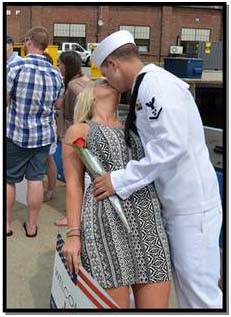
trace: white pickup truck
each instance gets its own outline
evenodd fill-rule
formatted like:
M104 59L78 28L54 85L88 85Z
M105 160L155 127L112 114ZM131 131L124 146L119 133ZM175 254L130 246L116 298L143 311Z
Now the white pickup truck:
M59 45L59 47L61 49L58 50L59 56L62 52L69 51L74 51L78 53L81 57L82 61L82 63L86 65L86 66L90 66L90 61L91 51L86 49L79 44L78 43L64 42Z

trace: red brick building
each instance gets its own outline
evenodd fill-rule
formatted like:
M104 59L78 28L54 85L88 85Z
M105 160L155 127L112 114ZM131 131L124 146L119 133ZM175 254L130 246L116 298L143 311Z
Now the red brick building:
M32 27L38 25L42 25L49 30L50 38L50 44L59 44L62 42L78 42L86 46L90 42L99 42L110 33L120 29L127 29L133 33L136 42L142 55L143 60L156 62L160 61L170 53L170 46L184 46L184 53L195 50L197 43L201 41L208 42L215 42L222 41L223 22L223 7L219 6L187 6L175 5L171 6L143 5L122 5L69 5L65 6L61 5L51 6L47 5L43 6L6 6L7 34L13 36L16 42L21 42L26 31Z

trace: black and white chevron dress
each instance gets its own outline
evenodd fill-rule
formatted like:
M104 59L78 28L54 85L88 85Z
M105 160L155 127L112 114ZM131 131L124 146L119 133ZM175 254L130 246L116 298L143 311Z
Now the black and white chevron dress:
M123 224L111 205L107 198L101 202L97 202L92 194L93 186L91 182L85 193L82 210L81 253L81 262L84 267L99 283L104 288L110 288L125 285L131 285L141 283L156 283L171 280L171 275L170 260L168 243L161 218L160 205L156 195L154 185L152 184L136 192L127 199L121 202L125 214L131 228L132 232L128 234ZM138 136L132 133L132 146L130 151L125 143L124 132L122 128L111 128L89 121L90 128L88 136L87 145L88 149L99 159L107 171L117 170L125 167L128 162L132 159L139 160L144 156L142 145Z

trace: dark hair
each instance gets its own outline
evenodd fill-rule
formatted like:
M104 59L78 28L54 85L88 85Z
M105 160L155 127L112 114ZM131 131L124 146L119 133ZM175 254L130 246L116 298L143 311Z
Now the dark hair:
M52 65L53 65L53 59L50 54L49 54L45 52L44 51L43 56L45 56L47 61Z
M135 57L138 58L140 58L139 52L137 46L131 43L129 43L120 47L114 51L107 57L105 61L107 60L107 58L112 56L118 58L127 59L127 60Z
M36 26L32 28L31 28L27 33L25 38L29 39L33 42L35 46L44 51L47 47L49 42L49 36L48 32L46 28L41 26Z
M79 77L83 76L82 70L81 67L82 63L81 56L77 53L74 51L68 51L60 54L59 58L61 61L65 66L65 76L64 81L65 87L66 89L68 84L74 76L79 75Z

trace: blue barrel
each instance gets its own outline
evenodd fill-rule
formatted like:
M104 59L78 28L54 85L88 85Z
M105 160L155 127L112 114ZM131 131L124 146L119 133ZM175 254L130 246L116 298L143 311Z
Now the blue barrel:
M183 78L201 78L203 70L203 60L199 58L190 58L166 57L168 58L164 58L164 68L178 77Z

